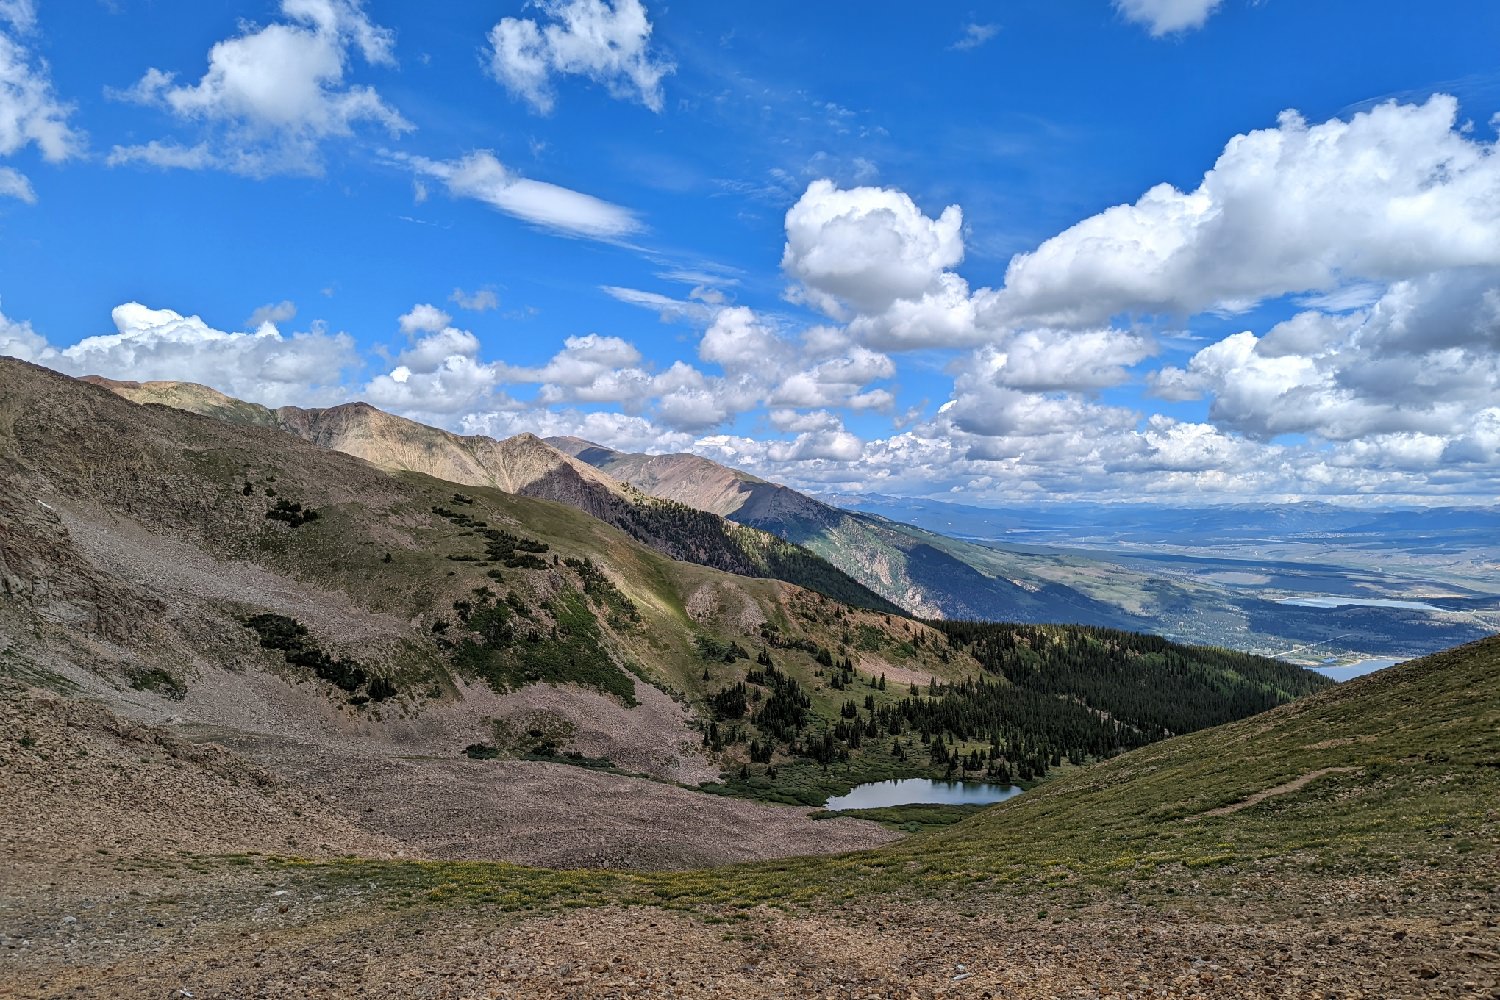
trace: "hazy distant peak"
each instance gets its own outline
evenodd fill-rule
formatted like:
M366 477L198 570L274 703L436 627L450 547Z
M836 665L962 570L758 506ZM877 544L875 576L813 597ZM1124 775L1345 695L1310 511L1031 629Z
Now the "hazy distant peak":
M232 423L271 427L277 426L277 417L271 410L263 406L231 397L209 386L191 382L162 380L141 382L110 379L100 375L88 375L79 380L101 387L135 403L162 405L219 419Z

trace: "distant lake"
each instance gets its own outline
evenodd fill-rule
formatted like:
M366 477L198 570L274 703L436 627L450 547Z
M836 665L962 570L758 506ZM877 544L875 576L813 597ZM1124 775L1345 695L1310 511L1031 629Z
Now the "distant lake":
M863 784L855 787L848 794L829 798L823 807L831 811L885 807L916 804L986 804L999 802L1019 794L1024 790L1017 786L972 782L949 782L920 778L911 778Z
M1347 606L1358 606L1431 611L1443 611L1439 607L1423 602L1382 599L1373 599L1327 596L1313 596L1309 597L1287 598L1275 602L1284 605L1328 609Z
M1336 681L1343 682L1403 662L1401 658L1372 658L1345 665L1321 667L1313 667L1315 671Z

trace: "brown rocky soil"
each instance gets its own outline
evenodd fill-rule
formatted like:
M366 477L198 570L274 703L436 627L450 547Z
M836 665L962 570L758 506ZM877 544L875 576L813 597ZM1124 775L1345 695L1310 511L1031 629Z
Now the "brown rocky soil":
M806 810L709 795L660 782L593 771L574 765L512 760L475 760L378 753L368 744L357 752L297 743L282 738L223 734L220 740L294 784L334 802L361 827L405 845L413 853L426 858L494 860L557 868L590 867L661 869L702 867L721 863L862 849L899 839L897 835L873 823L854 820L812 821Z
M82 892L79 879L8 904L0 947L0 996L59 1000L64 997L323 998L711 998L1048 998L1375 998L1500 996L1500 942L1493 915L1457 907L1398 914L1269 911L1243 905L1228 919L1185 905L1162 909L1122 902L1049 911L1035 899L1000 900L967 915L933 903L874 903L836 912L757 910L695 913L615 907L524 916L471 907L386 909L359 887L318 891L280 875L204 873L190 896L166 872L129 878L102 868Z

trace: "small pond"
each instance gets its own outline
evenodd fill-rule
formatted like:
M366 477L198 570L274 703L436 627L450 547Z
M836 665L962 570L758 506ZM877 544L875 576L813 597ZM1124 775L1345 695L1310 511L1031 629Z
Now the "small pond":
M1017 786L975 782L940 781L922 778L911 778L868 783L857 786L845 795L830 797L823 807L831 811L885 807L916 804L974 804L983 805L1002 801L1020 793L1024 790Z

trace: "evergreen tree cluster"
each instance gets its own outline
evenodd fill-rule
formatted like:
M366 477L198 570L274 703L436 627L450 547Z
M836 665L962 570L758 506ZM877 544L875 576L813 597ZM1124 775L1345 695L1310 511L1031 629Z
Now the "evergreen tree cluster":
M437 504L431 511L458 526L471 530L486 538L484 559L461 555L448 557L456 561L485 561L503 564L506 568L521 569L546 569L548 564L537 556L549 552L550 545L538 540L519 536L504 530L490 527L486 521L475 519L464 513ZM465 497L461 502L473 504L472 498ZM455 493L455 500L465 495Z
M1281 662L1210 648L1184 647L1155 637L1097 628L934 621L947 640L949 653L971 653L984 668L984 675L952 683L930 681L924 691L915 684L898 700L876 695L887 690L886 677L870 678L863 700L847 697L820 730L808 731L814 723L806 693L761 650L744 683L715 694L713 704L748 690L752 722L761 734L751 742L751 763L769 763L776 748L827 766L886 739L897 761L925 754L927 765L951 777L983 777L1001 782L1037 780L1065 761L1079 765L1172 736L1254 714L1323 686L1323 679ZM811 653L835 691L862 685L849 659L835 660L825 649L813 645ZM757 697L765 687L771 692L756 710Z
M675 501L632 494L614 510L601 516L643 543L676 559L711 567L742 576L779 579L819 593L851 606L904 615L903 611L811 551L763 531L734 523L708 512Z
M331 656L318 647L303 624L289 617L264 612L246 619L244 624L257 633L261 647L280 651L288 664L309 670L317 677L346 692L352 704L363 704L369 701L382 701L397 694L396 686L387 678L373 675L363 665L352 659Z
M746 683L761 688L769 688L770 692L752 718L756 726L772 740L792 744L807 724L811 708L811 700L798 681L776 667L766 655L766 662L747 672ZM759 702L762 694L757 690L751 698Z
M456 666L468 675L481 677L500 692L534 682L576 683L612 694L628 705L636 704L633 680L620 669L605 647L603 636L583 594L569 587L537 609L530 608L512 589L503 600L487 585L473 589L471 597L453 602L458 629L443 619L433 625L434 643L450 654Z
M608 610L610 624L618 628L640 623L641 616L635 604L621 592L597 564L587 557L581 559L569 557L563 560L563 564L574 570L578 575L584 591L594 602Z
M301 503L283 498L278 501L264 513L266 518L283 522L293 528L297 528L307 523L318 520L320 514L316 509L304 508Z
M1158 637L1105 628L942 621L929 623L947 635L951 648L969 651L988 673L1002 677L1017 687L1043 696L1093 707L1153 740L1213 726L1261 712L1326 686L1329 682L1319 675L1284 662L1216 648L1182 646Z

